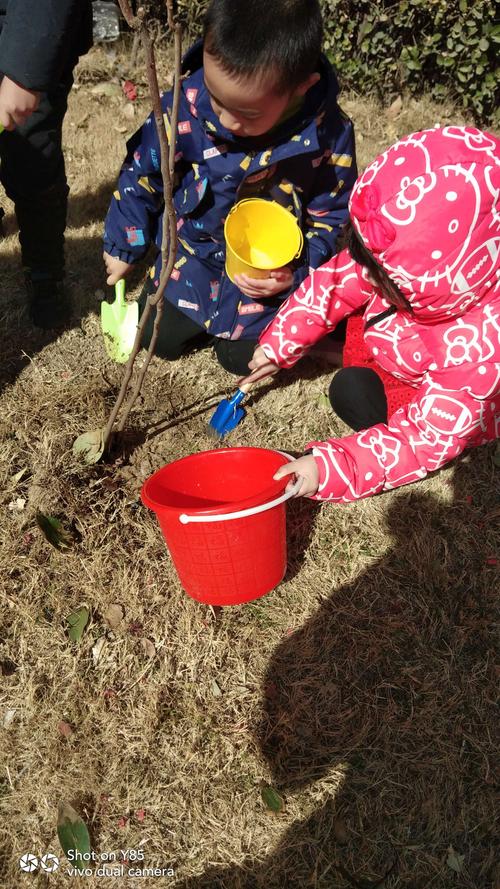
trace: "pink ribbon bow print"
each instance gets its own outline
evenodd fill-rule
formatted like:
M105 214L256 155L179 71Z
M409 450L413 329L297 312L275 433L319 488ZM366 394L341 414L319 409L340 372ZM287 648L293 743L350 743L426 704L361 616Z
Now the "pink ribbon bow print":
M371 250L377 253L383 252L396 238L396 232L392 224L381 215L380 210L381 201L377 185L372 184L360 189L354 194L351 206L351 213L357 222L359 227Z

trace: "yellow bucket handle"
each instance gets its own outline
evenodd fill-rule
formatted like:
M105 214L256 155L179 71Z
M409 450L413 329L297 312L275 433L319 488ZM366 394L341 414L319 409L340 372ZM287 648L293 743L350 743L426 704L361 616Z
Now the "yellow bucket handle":
M300 255L302 251L304 243L304 238L303 233L297 221L297 226L299 230L299 234L300 238L299 243L299 247L298 251L295 255L294 259L297 259Z

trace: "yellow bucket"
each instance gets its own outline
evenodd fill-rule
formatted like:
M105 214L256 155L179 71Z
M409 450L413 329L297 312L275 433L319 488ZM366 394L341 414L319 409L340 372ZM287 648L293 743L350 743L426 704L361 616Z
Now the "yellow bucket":
M224 229L226 245L226 272L230 280L234 283L234 275L243 273L254 278L267 278L270 270L276 269L286 265L299 256L303 245L303 236L295 217L277 202L257 198L249 198L236 203L226 218Z

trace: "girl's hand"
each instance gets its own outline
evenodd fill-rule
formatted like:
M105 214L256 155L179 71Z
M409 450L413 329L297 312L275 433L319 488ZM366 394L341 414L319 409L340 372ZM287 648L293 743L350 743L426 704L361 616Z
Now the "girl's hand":
M289 266L270 271L268 277L261 279L253 278L245 274L235 275L234 278L236 284L243 293L253 299L263 299L275 296L290 289L293 284L293 274Z
M133 267L133 265L110 255L104 252L103 257L106 269L108 275L106 283L111 286L117 283L122 278L126 277Z
M246 377L239 380L238 385L248 384L251 385L259 380L277 373L280 368L266 356L265 352L261 346L257 346L248 365L252 373Z
M279 468L273 477L276 481L288 475L301 476L303 480L298 492L293 496L311 496L317 493L319 482L319 472L315 458L311 455L306 455L290 462ZM287 491L294 484L291 479L287 486Z

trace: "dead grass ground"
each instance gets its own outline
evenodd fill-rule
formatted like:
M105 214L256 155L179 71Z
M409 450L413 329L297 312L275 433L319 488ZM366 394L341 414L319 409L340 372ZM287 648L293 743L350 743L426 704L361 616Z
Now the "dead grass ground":
M137 71L123 60L96 49L82 65L67 120L65 138L72 199L68 238L69 274L79 312L73 328L56 339L31 331L25 317L13 218L6 221L11 234L0 244L3 266L0 294L3 339L0 563L3 580L0 655L3 676L0 697L1 884L9 889L20 886L150 887L167 886L195 889L371 887L393 867L384 884L389 889L493 889L500 884L495 869L494 748L495 657L494 600L498 585L498 478L487 446L423 483L345 508L294 502L289 511L290 555L287 579L273 594L255 603L219 612L191 601L180 588L155 521L139 503L140 482L163 463L213 444L205 432L210 409L233 384L207 351L169 365L155 360L134 417L128 457L113 465L83 469L71 455L71 443L82 430L101 425L116 394L121 372L106 359L100 336L95 291L103 286L100 247L101 224L127 135L143 117L147 102L127 109L120 93L102 96L95 87L120 74L136 79ZM230 443L301 449L307 439L342 431L320 403L332 371L307 360L272 390L262 387ZM68 877L64 867L51 876L21 874L17 863L21 853L57 852L56 809L60 798L70 800L87 821L97 853L144 848L145 866L173 867L176 877ZM356 121L361 166L399 135L435 123L462 119L454 110L412 100L394 117L357 96L343 102ZM36 509L73 521L82 540L66 554L52 549L35 526ZM80 644L68 642L64 618L83 603L91 609L91 621ZM259 795L262 781L280 790L286 802L282 814L270 814ZM104 617L110 602L123 606L124 620L111 632ZM62 720L72 725L68 738L57 728Z

